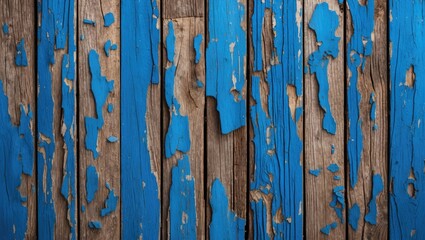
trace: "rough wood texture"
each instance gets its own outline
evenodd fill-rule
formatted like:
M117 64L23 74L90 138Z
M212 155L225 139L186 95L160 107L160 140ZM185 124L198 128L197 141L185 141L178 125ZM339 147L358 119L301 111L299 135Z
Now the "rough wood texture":
M79 95L79 171L80 207L79 211L80 215L81 237L85 239L100 239L109 238L118 239L120 235L120 210L120 200L112 212L102 217L101 212L111 206L106 206L111 190L115 196L120 197L120 72L120 1L103 1L97 2L80 0L78 6L79 17L78 21L79 25L79 55ZM109 82L113 81L113 89L103 88L108 83L99 79L95 72L95 66L88 61L94 61L94 55L89 55L92 50L97 52L100 65L100 74L106 78ZM95 131L98 135L96 141L96 150L99 156L94 159L94 154L90 149L87 142L92 137L87 131ZM99 119L103 117L103 123L97 128L87 126L89 119ZM95 221L101 223L102 229L94 229L89 223ZM94 26L90 24L83 24L84 18L97 22ZM97 176L87 175L94 166ZM111 12L114 17L114 21L109 27L109 19ZM111 49L113 45L117 45L117 49ZM104 94L104 99L99 95ZM110 137L116 137L116 140Z
M31 141L19 146L28 150L27 154L28 159L16 158L3 151L0 156L1 173L0 198L11 201L6 204L2 201L0 208L3 217L0 229L4 238L23 238L32 239L36 238L37 224L35 152L34 153L35 139L35 121L36 117L35 94L36 69L35 60L35 24L35 1L28 2L19 0L6 0L1 2L2 8L0 12L0 52L0 83L2 87L0 94L5 95L8 100L8 104L2 101L1 106L1 145L5 147L11 142L15 142L19 138L12 139L12 132L5 133L8 124L26 129L30 135L24 137ZM15 62L18 43L24 39L27 62L27 66L17 66ZM17 172L11 166L22 161L27 161L28 169L22 169ZM32 116L26 126L23 120L31 110ZM12 197L20 195L28 199L22 203L20 198ZM9 192L6 190L13 185ZM1 149L8 151L13 149ZM15 225L13 229L10 224ZM7 25L7 31L4 30Z
M164 5L163 17L166 19L176 18L195 17L203 17L205 9L204 8L204 1L196 0L176 0L174 1Z
M186 237L190 239L204 239L205 231L204 163L204 127L205 93L204 28L204 17L187 17L181 18L177 12L176 15L169 15L170 19L163 19L163 32L164 50L163 61L165 81L165 97L168 104L163 109L164 123L163 130L165 142L165 155L163 160L162 227L162 235L164 239ZM177 143L171 135L180 134L184 127L181 122L177 122L179 116L187 119L189 134L188 138L190 145L188 149L179 148L176 152L168 156L169 146ZM186 169L182 166L185 161L190 164L190 169ZM163 6L170 6L174 4L170 1L165 1ZM202 42L195 42L196 36L202 36ZM186 179L180 179L179 172L184 172ZM175 231L177 226L182 226L180 231ZM196 63L196 54L200 54L200 57ZM178 188L180 192L176 195Z
M361 22L372 25L373 29L369 39L363 37L361 41L372 41L373 47L371 54L364 53L365 69L357 68L358 79L356 87L358 91L355 95L360 98L358 104L360 115L363 147L361 151L361 160L358 174L358 181L353 189L348 182L352 177L348 167L346 170L348 178L347 183L348 208L352 208L356 203L361 211L356 222L356 215L353 211L347 217L358 224L356 231L352 226L348 226L348 239L386 239L388 235L388 199L387 194L388 140L388 80L387 31L387 1L376 1L369 1L362 7L358 1L347 1L346 28L347 55L346 60L351 61L354 49L350 49L350 42L361 36L369 36L365 31L364 24L360 25ZM373 198L373 192L377 185L376 178L372 178L378 174L382 180L384 188L377 196ZM353 81L349 79L352 75L349 62L347 62L347 86ZM347 143L351 139L349 130L347 128ZM346 119L351 124L355 124L356 119ZM348 99L351 93L347 91ZM376 216L372 211L377 210ZM366 15L366 8L370 13ZM372 206L374 201L377 207Z
M305 209L306 239L313 239L343 239L345 235L345 213L342 218L343 224L330 204L335 196L334 188L338 186L344 186L344 159L345 155L344 138L345 125L344 120L344 43L343 39L344 19L343 6L339 6L337 1L305 0L304 19L304 64L308 71L305 75L305 137L304 141L305 153L305 166L304 170L305 178ZM334 222L338 223L338 227L330 231L329 236L322 233L321 229ZM328 4L329 13L320 16L321 21L317 22L318 15L323 3ZM336 124L336 131L331 133L329 121L325 117L325 113L333 117ZM332 164L337 164L339 170L334 173L326 169ZM329 31L331 35L339 39L331 39L322 31ZM331 16L335 16L335 26L331 20ZM340 180L335 180L334 176L339 176ZM326 108L327 100L330 107ZM342 209L343 214L346 209Z

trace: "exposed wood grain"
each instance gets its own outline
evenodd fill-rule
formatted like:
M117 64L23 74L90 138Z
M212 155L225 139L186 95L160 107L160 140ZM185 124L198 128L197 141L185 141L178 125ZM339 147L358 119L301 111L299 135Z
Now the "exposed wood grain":
M361 7L357 1L347 1L346 36L346 42L349 43L352 38L355 38L354 32L358 32L363 31L364 27L357 22L363 22L370 24L374 24L371 41L373 41L373 46L372 53L365 57L366 64L363 70L359 67L357 70L358 76L357 90L361 97L359 106L363 144L363 148L361 154L361 161L358 176L358 181L354 188L349 187L349 179L352 177L348 168L346 170L348 178L347 183L348 208L350 208L355 204L359 205L360 213L357 230L348 225L348 239L386 239L388 235L388 205L387 188L388 128L388 83L387 79L388 75L387 36L387 1L372 1ZM373 176L377 174L381 175L384 185L383 191L379 193L376 199L376 208L377 212L375 224L365 220L366 215L371 212L372 191L374 186ZM373 12L374 23L364 14L360 13L366 9ZM347 65L347 84L350 84L350 78L352 75ZM350 61L350 54L352 55L351 49L347 49L347 53L346 60ZM352 119L346 119L350 124L354 124ZM348 142L350 132L347 130ZM374 95L371 103L371 94ZM349 215L348 218L355 217Z
M106 201L110 192L106 185L108 184L116 196L120 197L120 89L120 1L93 1L79 0L78 8L79 38L79 104L79 169L80 215L81 237L86 239L102 239L107 238L118 239L120 235L120 212L120 199L118 203L116 209L108 215L101 216L102 209L106 208ZM108 89L101 89L99 85L94 85L95 79L89 66L89 54L90 50L95 50L99 56L101 75L106 77L107 81L113 81L113 90L108 93ZM87 190L89 182L86 176L88 166L94 166L98 174L98 189L95 193L92 202L88 203L87 198ZM87 129L86 125L87 117L94 118L101 118L96 111L96 104L101 104L101 112L104 122L100 129ZM94 158L93 154L87 147L88 130L98 131L97 144L98 157ZM114 22L106 28L104 18L110 12L114 15ZM91 229L88 224L92 221L98 221L102 224L102 229ZM109 49L108 57L105 51L105 45L109 41L117 46L117 50ZM101 91L106 97L105 102L99 99L95 93ZM96 25L83 24L83 19L89 19L95 21ZM112 136L119 138L115 143L107 140Z
M76 169L77 165L76 158L76 138L75 95L77 78L75 73L76 61L75 32L76 2L72 0L54 4L48 0L39 1L38 25L39 29L38 35L37 66L38 89L37 108L38 113L37 121L38 153L37 157L38 201L38 238L43 239L60 238L67 235L70 239L76 239L78 235Z
M338 186L345 186L344 175L344 159L345 155L344 140L345 125L344 120L344 72L344 43L343 39L344 19L344 13L336 1L305 0L304 19L304 64L310 71L304 74L305 80L305 159L305 199L306 239L324 239L328 237L320 230L327 225L337 221L338 227L330 232L329 239L343 239L345 235L345 215L342 223L330 205L334 196L333 189ZM313 24L312 16L319 5L324 2L328 3L330 11L334 11L338 15L339 24L336 30L332 30L328 20L329 16L325 15L321 16L323 20L322 25L317 26L331 32L341 39L335 43L337 57L323 55L323 59L328 59L329 63L323 71L327 75L327 79L318 79L319 72L312 74L314 62L309 62L309 58L313 58L312 54L318 50L321 45L332 44L328 39L317 39L320 33L318 29L312 29L309 25ZM325 112L320 105L327 97L329 101L331 113L336 123L336 134L330 134L323 126ZM325 88L326 80L330 90L324 93L319 105L319 88ZM335 164L339 165L339 171L333 173L327 169L330 164ZM320 170L320 174L316 177L309 170ZM334 176L339 176L341 180L334 180ZM334 153L331 152L334 145Z
M3 86L2 93L6 95L8 99L8 106L3 105L2 113L7 112L10 116L11 124L22 127L23 129L28 128L31 134L30 138L29 146L20 146L24 149L28 149L29 165L29 172L25 173L20 173L13 178L5 179L9 176L7 172L15 174L11 169L6 168L0 174L2 183L8 182L20 187L16 190L23 197L28 199L24 202L11 196L16 193L6 193L6 186L0 190L0 197L4 199L10 199L14 204L0 206L0 211L4 213L3 217L13 217L6 214L6 211L12 210L14 205L21 206L26 212L26 216L18 216L19 212L11 212L15 218L2 219L2 223L6 220L8 224L1 224L0 231L4 238L13 236L17 238L25 236L28 240L36 238L37 225L36 186L36 171L34 145L35 147L35 121L36 117L35 94L36 71L35 58L35 26L34 21L36 20L35 11L35 1L28 2L19 0L5 0L1 2L2 8L0 11L0 27L8 26L8 31L0 30L0 81ZM24 67L15 65L15 58L17 50L17 44L23 39L25 42L25 48L28 62L28 66ZM12 166L12 161L19 162L23 160L14 159L5 152L1 152L0 163L3 166ZM32 112L32 117L29 126L24 126L25 123L20 120L27 113ZM12 132L6 135L2 132L1 140L8 141L7 138L12 137ZM2 130L5 130L8 123L2 121L1 126ZM14 228L6 229L9 224L22 225ZM25 110L21 112L21 103ZM20 228L23 228L24 232L18 232ZM22 218L23 222L17 220ZM14 182L19 179L21 182ZM15 191L13 188L9 191Z
M179 128L184 127L170 120L171 115L179 114L184 117L188 116L188 124L190 147L187 152L180 150L170 156L164 155L163 164L162 223L162 235L164 239L180 238L172 229L186 221L188 225L192 224L190 212L183 212L189 219L179 218L173 219L173 213L177 210L171 206L180 206L182 211L187 211L196 206L196 226L187 226L197 232L189 232L185 237L189 239L205 239L205 221L204 176L205 172L204 163L204 125L205 91L204 28L203 8L198 16L180 17L179 11L163 19L163 37L164 45L163 58L164 74L167 79L165 84L168 89L165 90L166 98L171 97L175 98L173 105L164 107L163 112L164 121L163 131L165 139L170 132L173 124ZM187 180L194 180L194 189L187 187L181 195L190 196L194 193L194 199L187 200L185 208L178 203L179 196L171 196L170 189L174 185L180 184L174 180L178 163L187 156L190 166L190 174L184 172L192 177ZM202 35L202 42L196 47L194 40L197 35ZM175 41L169 43L171 37L170 24L173 26ZM172 1L166 0L164 3L165 9L174 4ZM200 59L196 64L196 49L199 49ZM169 71L173 64L176 69L173 76ZM199 7L203 7L202 1L197 1ZM174 81L174 87L169 85L169 81ZM173 55L173 59L167 59L167 55ZM174 54L170 51L174 44ZM167 152L168 143L164 144ZM176 104L181 104L178 110ZM195 206L188 206L193 202Z
M196 17L203 17L204 15L204 1L196 0L176 0L174 1L164 5L163 17L167 19L174 18Z
M244 126L229 133L225 134L221 133L223 129L220 125L220 115L217 109L217 100L208 96L206 110L206 125L207 137L206 141L207 161L207 180L206 199L207 203L206 214L206 235L208 239L211 235L210 230L212 217L213 213L211 207L211 198L216 197L218 201L224 202L223 196L212 196L212 185L214 180L217 179L223 184L229 201L229 207L228 211L234 212L238 218L246 219L247 215L247 186L248 182L247 173L248 156L247 135L247 127ZM226 29L228 33L228 39L219 39L217 41L233 43L236 50L240 45L246 52L247 38L233 39L231 37L238 33L240 27L247 35L247 0L237 1L238 8L232 9L232 5L228 1L226 10L229 14L237 17L226 17L227 21L237 20L227 25L220 25L218 18L223 18L216 15L220 11L209 8L218 4L211 4L212 0L206 1L208 16L207 23L209 27L206 33L206 43L209 44L217 40L211 39L211 31L218 32L222 29ZM243 53L235 50L229 50L226 45L226 49L219 49L219 52L214 52L207 56L206 63L207 74L213 72L222 78L218 81L232 81L232 75L225 76L222 71L221 64L231 65L238 61L242 61L244 67L231 69L232 71L238 73L245 82L239 94L241 99L246 100L246 91L248 82L246 72L248 59L246 55L237 55ZM230 51L234 59L228 59L226 63L224 61L217 64L214 60L219 59L224 55L221 51ZM222 235L223 239L228 237L232 239L240 237L236 231L231 231L229 236ZM238 112L223 112L220 114L226 114L228 118L232 118L232 115L239 114ZM230 89L217 89L222 92L230 91ZM221 219L220 222L225 223L225 219ZM212 15L217 19L211 19ZM216 22L216 26L212 25ZM243 112L247 112L244 108Z

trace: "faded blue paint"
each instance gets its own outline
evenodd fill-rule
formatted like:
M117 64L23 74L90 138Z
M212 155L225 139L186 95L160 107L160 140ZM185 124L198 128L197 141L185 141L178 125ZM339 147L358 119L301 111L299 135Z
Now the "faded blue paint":
M331 230L336 229L338 225L336 222L334 222L332 223L327 225L320 230L323 234L328 235L330 234Z
M74 134L75 126L75 97L74 90L76 86L75 81L75 61L74 57L76 48L75 44L74 23L74 6L75 4L73 0L66 0L59 3L49 0L38 2L39 21L38 34L37 59L37 77L38 83L37 110L38 114L37 129L38 146L37 163L37 187L38 204L37 211L38 221L44 224L38 224L38 239L54 239L56 217L53 197L53 190L52 171L55 153L55 138L53 129L60 126L55 126L53 119L54 113L54 107L52 87L52 81L56 81L52 77L51 69L55 62L54 50L59 49L65 49L67 46L67 53L63 55L62 60L61 80L62 86L62 98L63 124L62 129L67 130L63 132L64 146L67 151L63 173L63 180L61 188L61 193L67 203L68 207L67 213L70 229L70 239L76 239L76 167Z
M104 18L104 27L108 27L112 25L115 21L115 20L114 16L112 12L109 12L105 14L103 18Z
M110 136L107 138L108 142L113 143L114 143L118 141L118 137L114 136Z
M83 212L83 214L86 210L86 209L85 205L82 205L81 208L81 212Z
M165 96L166 102L170 112L170 121L168 130L166 135L165 142L165 154L166 158L170 158L172 156L178 151L185 153L189 151L191 142L189 136L189 120L187 116L182 116L180 113L180 105L178 101L174 95L174 80L176 68L174 61L174 57L175 39L173 23L172 21L168 21L168 34L166 38L167 58L168 61L171 62L171 66L166 70L165 75Z
M245 6L237 0L224 1L222 0L209 0L209 7L208 26L209 36L209 40L206 52L206 95L213 97L217 100L217 108L220 118L221 133L226 134L241 127L246 125L246 102L242 93L245 82L245 67L247 43L246 30L241 27L246 18L245 10Z
M204 87L203 81L202 83L200 80L198 80L196 81L197 87L202 88Z
M9 35L9 25L7 23L3 23L2 28L3 34L5 35Z
M372 189L372 196L368 206L369 207L369 211L365 216L365 221L373 225L377 225L377 208L376 199L380 193L384 190L384 186L382 178L380 174L376 174L373 176Z
M358 171L360 166L363 147L362 120L360 117L360 105L362 97L358 89L359 84L365 84L358 81L360 72L363 72L365 67L367 58L371 56L373 44L372 39L372 34L374 27L374 0L367 0L365 6L357 0L347 0L352 20L353 33L347 46L346 54L346 60L350 77L347 92L347 100L349 128L347 146L349 165L349 179L351 188L354 188L358 179Z
M172 168L172 182L170 190L170 235L171 239L196 239L196 222L195 189L195 182L190 170L189 156L183 155L182 159L178 160L177 166Z
M202 53L201 52L201 44L203 40L203 38L202 34L198 34L198 35L194 37L194 43L195 55L196 53L195 58L195 64L198 64L201 58Z
M88 19L83 19L83 23L86 24L94 26L96 25L96 22L94 20Z
M319 87L318 96L320 106L324 112L324 116L322 122L322 128L326 130L329 133L335 135L337 126L334 118L332 114L328 96L329 92L328 66L330 58L335 58L338 56L339 52L338 44L340 40L340 37L336 37L335 33L339 25L338 15L333 11L329 10L328 3L324 2L317 5L310 20L309 27L316 32L316 41L320 43L318 50L312 53L309 57L308 63L310 67L310 73L315 75Z
M356 202L348 211L348 222L351 227L354 231L357 231L358 227L358 222L360 218L360 208Z
M316 177L318 177L320 174L322 169L320 168L316 169L310 169L309 172L310 174Z
M21 185L22 174L32 176L34 159L34 140L30 125L32 117L32 113L28 105L28 112L26 112L23 105L20 106L20 119L19 126L14 126L11 121L8 111L9 107L8 102L8 98L4 92L2 79L0 82L0 177L0 227L1 237L5 239L24 239L27 230L28 212L27 207L24 205L27 200L27 196L22 196L19 189Z
M107 40L104 45L104 51L107 57L111 56L110 55L110 50L115 50L117 49L117 45L116 44L112 44L111 40Z
M292 221L271 222L275 237L286 239L302 239L303 233L302 199L303 195L303 170L301 163L302 142L298 136L296 122L292 117L289 103L288 86L294 86L298 97L302 96L303 63L302 42L302 16L301 9L296 9L303 4L296 0L285 1L281 0L270 1L254 0L252 23L253 33L260 34L253 36L254 55L254 65L260 60L256 59L262 51L261 46L263 40L261 35L266 7L270 10L275 20L273 27L274 32L272 57L274 61L271 66L264 66L267 74L263 80L254 75L252 79L252 97L257 104L251 107L251 117L254 131L255 157L255 164L254 179L250 187L251 191L259 191L263 194L272 194L270 210L273 217L279 212L287 219ZM254 238L270 238L267 232L267 209L262 198L252 201ZM260 81L264 81L268 84L269 90L267 101L267 109L261 108Z
M108 112L111 113L113 112L114 106L112 103L109 103L107 107Z
M99 175L97 171L96 170L95 166L91 165L87 167L86 172L86 197L87 203L91 203L94 199L99 186Z
M101 75L101 68L99 60L99 56L96 51L92 49L89 53L88 60L89 58L89 66L92 80L91 81L91 91L94 97L95 103L96 117L89 117L87 116L84 118L85 122L86 133L85 140L85 147L93 153L93 157L96 159L99 155L97 151L98 133L102 128L104 124L103 113L103 107L109 94L113 91L114 84L114 80L108 81L105 77Z
M337 186L333 188L332 195L332 200L329 205L332 209L333 208L337 216L340 220L341 223L344 223L343 212L345 208L344 190L344 186Z
M339 167L337 164L333 163L334 164L330 164L327 168L330 172L334 173L338 172L340 168Z
M215 240L225 239L232 240L241 240L245 239L245 228L246 220L238 217L237 215L230 210L229 201L226 192L225 188L219 180L220 179L215 179L212 184L211 191L210 202L212 210L212 217L210 226L210 239Z
M332 178L335 180L341 180L341 176L337 175L336 175Z
M16 47L16 51L15 62L16 66L21 66L25 67L28 66L27 53L26 55L25 44L25 40L22 38L20 42L18 43Z
M331 154L333 155L335 152L335 146L333 143L331 146Z
M84 34L81 34L80 36L80 40L83 41L85 38Z
M88 227L91 229L100 229L102 228L102 224L98 221L91 221L88 223Z
M143 0L139 1L133 0L121 0L121 92L126 93L121 95L121 199L121 239L158 239L160 227L160 204L157 179L152 172L150 153L148 149L146 119L148 89L150 85L159 83L159 54L160 34L157 28L159 13L156 0ZM160 107L160 102L155 106Z
M106 216L115 211L118 203L118 196L116 196L114 191L107 182L106 184L106 187L109 191L109 193L106 200L105 201L105 206L101 211L100 215L103 217Z
M370 95L369 104L371 105L370 116L370 120L375 121L376 117L376 109L375 94L373 91Z

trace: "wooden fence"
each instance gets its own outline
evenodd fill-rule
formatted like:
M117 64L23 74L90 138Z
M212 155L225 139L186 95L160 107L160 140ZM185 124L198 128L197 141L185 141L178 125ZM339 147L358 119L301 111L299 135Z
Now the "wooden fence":
M78 0L0 0L0 169L0 239L209 239L425 239L425 133L423 120L425 116L425 2L421 0L118 0L99 1Z

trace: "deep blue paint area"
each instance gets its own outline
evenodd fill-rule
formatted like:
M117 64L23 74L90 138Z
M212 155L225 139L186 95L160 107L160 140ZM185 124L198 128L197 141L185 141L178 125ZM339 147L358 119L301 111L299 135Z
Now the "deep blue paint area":
M88 223L88 227L91 229L100 229L102 228L102 224L98 221L91 221Z
M332 223L327 225L320 230L323 234L328 235L330 234L331 230L335 229L336 227L337 229L338 224L335 222Z
M258 62L257 56L261 52L263 19L265 8L270 9L275 19L273 29L276 33L273 39L274 50L271 55L275 60L274 65L266 66L267 74L264 80L256 76L252 76L252 97L257 104L251 107L251 117L254 131L255 157L255 165L254 180L251 184L251 191L256 190L264 194L272 194L271 211L273 217L279 211L290 221L272 222L275 237L287 239L302 239L303 233L302 201L303 191L303 170L301 162L302 143L297 132L296 120L292 118L287 88L290 86L295 87L295 92L298 97L302 95L303 66L302 61L302 14L297 8L297 1L293 0L289 1L277 0L273 2L258 0L254 0L254 12L252 17L253 29L254 63ZM254 226L254 238L269 238L266 227L266 206L261 198L250 202L253 210ZM260 81L267 83L269 88L269 93L267 101L267 109L261 109Z
M198 34L194 39L194 43L195 55L196 53L195 58L195 63L198 64L201 58L201 44L203 40L203 38L202 34Z
M362 97L358 89L358 85L363 83L358 81L359 73L364 71L367 58L371 56L373 44L372 39L372 33L374 29L374 0L368 0L365 5L360 4L357 0L347 0L350 11L352 21L353 33L347 46L346 54L346 60L350 76L347 92L347 103L348 111L349 131L347 143L347 147L350 173L349 174L349 179L351 188L354 188L358 179L358 171L360 167L361 159L363 148L362 121L360 117L360 103Z
M348 211L348 222L351 227L354 231L357 231L358 227L358 221L360 217L360 208L356 202Z
M104 27L108 27L112 25L115 21L115 19L113 13L109 12L110 13L106 13L104 16Z
M332 200L329 205L332 209L333 208L337 216L340 220L341 223L344 223L343 212L345 208L344 190L344 186L337 186L333 188L332 195Z
M16 66L21 66L25 67L28 66L27 54L26 53L25 46L25 42L23 38L22 38L20 42L18 43L16 47L16 51L15 62Z
M97 171L96 170L95 166L91 165L87 167L86 172L86 197L87 203L91 203L94 199L94 198L99 186L99 175Z
M381 175L377 174L376 173L373 177L372 188L372 197L368 205L369 211L365 216L365 221L373 225L377 225L377 208L376 199L379 194L384 190L384 186L383 181Z
M121 238L126 239L158 239L160 227L160 204L157 179L152 171L151 162L151 156L148 149L146 119L147 102L148 90L151 84L159 83L159 45L160 33L156 26L159 16L158 8L155 0L129 0L121 2L121 92L126 93L121 95L121 196ZM160 102L156 105L159 109Z
M310 73L315 75L319 88L318 97L320 106L324 112L324 116L322 122L322 127L329 133L335 135L337 126L334 118L332 114L328 96L329 90L328 69L329 59L338 57L339 51L338 44L341 38L334 35L339 25L339 20L337 14L329 9L328 3L324 2L317 5L310 20L309 27L316 32L316 41L321 43L318 48L318 50L312 53L309 57L308 63L310 67Z
M221 0L209 0L209 7L208 25L209 37L206 53L206 95L213 97L217 100L217 108L220 118L221 133L226 134L246 125L246 102L242 93L245 83L246 76L245 75L246 45L247 43L246 30L242 29L241 23L245 21L245 6L236 0L225 1Z
M2 30L4 35L8 35L9 33L9 25L7 23L3 23L2 28Z
M241 240L245 239L245 228L246 220L238 217L237 215L230 210L229 201L224 187L221 182L217 179L215 179L212 184L211 191L210 202L212 210L212 217L210 225L210 239L215 240L225 239L232 240Z
M106 186L109 191L108 195L105 201L104 208L101 209L100 215L103 217L108 215L115 211L118 203L118 196L116 196L114 191L107 182L106 185Z
M0 180L0 226L1 238L8 239L24 239L27 230L28 212L27 207L24 205L27 200L27 196L22 196L19 190L21 183L22 174L32 176L34 159L34 146L33 137L30 125L32 113L28 105L28 113L25 110L22 104L21 107L20 119L18 127L12 124L8 111L8 98L4 92L2 79L0 81Z

